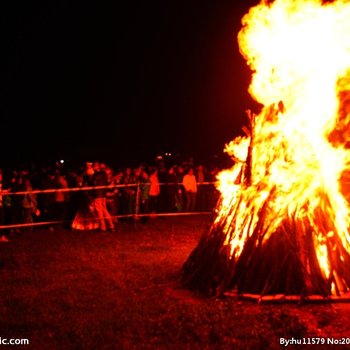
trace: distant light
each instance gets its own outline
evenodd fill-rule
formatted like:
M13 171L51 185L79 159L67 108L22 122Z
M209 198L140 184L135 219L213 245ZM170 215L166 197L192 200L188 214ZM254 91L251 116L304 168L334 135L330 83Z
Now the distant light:
M64 160L60 160L60 163L63 164L64 162Z
M159 160L163 159L164 158L160 155L159 155L155 158Z

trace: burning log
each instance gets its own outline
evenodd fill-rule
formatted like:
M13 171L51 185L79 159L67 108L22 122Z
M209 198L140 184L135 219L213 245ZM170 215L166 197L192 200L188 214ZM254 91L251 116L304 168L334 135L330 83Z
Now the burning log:
M332 294L332 286L334 286L334 294L347 291L350 285L350 255L343 247L339 239L330 240L326 246L329 253L331 267L329 277L325 275L317 255L314 239L315 233L310 223L305 219L301 221L294 216L281 223L264 243L264 237L269 230L264 224L267 214L269 199L267 199L259 214L259 222L245 242L242 251L237 259L232 258L229 246L224 244L227 238L222 225L213 224L208 233L204 235L196 248L183 266L183 282L188 287L199 290L209 295L219 295L227 291L235 289L240 293L260 294L261 296L278 294L307 296L317 294L325 297ZM252 226L252 220L245 225Z
M263 107L258 115L247 112L250 123L243 137L238 137L226 146L226 152L231 156L235 163L231 169L221 172L218 177L221 196L216 208L216 218L182 268L184 285L211 295L217 295L230 291L252 295L298 295L302 298L312 295L324 297L340 295L350 290L350 207L339 181L350 172L349 132L350 114L348 106L350 91L350 22L346 19L350 12L350 3L341 1L322 3L317 0L277 0L273 2L264 1L251 9L242 21L243 27L238 36L241 52L254 72L250 87L250 93Z

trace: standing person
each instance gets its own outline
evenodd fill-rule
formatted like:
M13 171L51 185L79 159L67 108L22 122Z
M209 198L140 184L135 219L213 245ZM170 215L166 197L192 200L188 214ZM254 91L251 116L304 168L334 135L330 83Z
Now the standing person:
M150 183L149 196L150 212L152 213L156 213L158 209L158 200L160 192L160 187L158 177L158 172L157 168L151 168L149 179Z
M173 212L177 211L177 196L178 184L177 177L175 171L175 167L173 166L169 168L167 176L167 184L164 189L165 191L166 189L166 199L167 207L166 207L168 212Z
M150 184L149 177L146 171L143 169L141 174L140 187L140 210L141 214L149 214L149 198ZM141 220L144 224L147 220L147 217L145 216Z
M129 167L125 169L124 174L122 180L122 184L126 185L123 189L122 196L122 200L123 214L130 215L135 213L136 188L136 180L134 176L130 167ZM134 185L135 186L130 186L130 185Z
M33 213L34 211L37 207L37 201L36 194L32 193L33 189L29 178L25 178L27 179L24 179L24 189L27 193L23 195L22 206L22 222L25 224L29 224L33 223Z
M175 170L176 178L176 182L178 183L176 193L176 208L178 212L180 212L184 211L184 188L182 183L184 174L184 170L182 166L178 166Z
M204 211L208 211L208 207L207 188L205 184L203 184L206 180L206 174L205 169L203 165L198 165L196 174L197 186L197 196L196 200L197 204L197 210L201 212Z
M116 192L114 187L115 183L114 181L115 179L114 173L112 169L108 167L106 167L107 183L110 188L107 189L106 194L106 203L108 212L111 214L113 220L117 225L117 211L116 196Z
M213 166L210 168L208 180L212 183L208 188L208 200L209 210L213 210L215 207L219 199L220 195L220 194L215 185L215 183L217 180L217 176L220 170L217 166Z
M135 190L135 197L133 205L134 209L134 214L135 214L137 215L133 218L137 220L140 217L136 216L140 213L141 205L140 190L141 180L142 168L140 167L134 169L133 174L135 181L136 185Z
M68 203L69 193L66 191L59 191L55 192L54 204L55 220L64 222L65 221L67 217ZM68 189L68 184L66 179L64 175L59 173L58 173L57 177L55 180L55 188L59 189Z
M78 191L71 191L69 192L68 203L67 214L66 219L70 222L72 222L79 206L79 196ZM68 188L75 188L77 187L78 179L78 175L76 171L71 169L68 172L66 177L68 185ZM78 180L81 181L81 179Z
M55 221L55 193L50 192L48 193L42 193L38 195L38 202L40 206L41 210L41 216L43 221ZM44 175L41 181L40 189L45 190L51 190L56 188L56 178L55 173L47 171ZM52 231L54 230L54 226L50 225L48 230Z
M106 232L108 224L110 231L115 231L115 227L112 219L110 214L107 209L106 202L106 188L98 188L94 190L94 200L95 210L96 210L101 231ZM101 170L98 161L94 165L93 186L107 186L108 182L107 175L105 171Z
M92 197L90 191L82 190L77 192L77 201L79 202L79 206L71 226L73 230L82 231L88 231L95 230L99 228L99 224L97 220L97 215ZM77 182L76 186L82 188L88 185L84 180L84 176L77 176Z
M186 204L185 209L186 212L193 212L195 209L196 204L197 184L196 178L194 174L193 168L189 168L188 172L187 173L183 178L183 184L185 191Z
M121 171L117 171L117 172L113 179L113 186L117 186L118 187L114 187L114 195L115 193L114 199L116 214L117 216L122 213L121 209L122 205L122 191L119 186L121 186L123 176L123 172ZM117 217L115 221L117 222Z
M22 217L22 202L23 196L21 195L12 195L12 204L10 216L10 224L14 225L18 224L17 225L21 223ZM17 174L13 174L13 176L11 179L11 192L18 192L23 191L24 187L23 183L23 178L16 173ZM20 229L19 228L15 228L11 230L10 231L10 232L14 233L20 233Z
M167 192L168 184L167 186L168 171L166 166L164 162L162 161L158 166L158 170L157 174L158 180L160 184L160 192L158 198L158 202L157 207L158 205L158 211L163 213L167 211L168 209L168 201L167 203L168 197Z
M4 199L3 194L6 193L8 193L8 191L4 191L3 186L3 174L1 170L0 172L0 226L4 225L5 223L5 218ZM1 230L1 234L0 241L3 242L7 242L8 240L8 238L3 234L4 230L2 228Z
M0 226L3 225L4 225L5 221L4 207L3 202L3 174L1 170L0 173Z

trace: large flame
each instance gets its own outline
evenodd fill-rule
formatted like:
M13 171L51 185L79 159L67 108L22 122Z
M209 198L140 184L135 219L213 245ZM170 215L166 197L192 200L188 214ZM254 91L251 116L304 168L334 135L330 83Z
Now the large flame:
M350 152L346 144L348 137L347 131L350 115L345 99L350 88L350 2L343 0L325 4L317 0L277 0L272 3L263 2L252 8L242 21L243 27L238 36L240 49L253 73L249 92L263 106L259 115L250 115L253 131L246 136L235 139L225 148L235 161L234 167L219 174L219 187L222 197L217 209L217 216L214 225L222 225L226 234L226 244L231 246L231 259L238 258L247 240L253 233L261 217L261 211L264 206L264 242L268 239L286 219L293 218L312 228L312 239L323 277L337 281L332 266L332 253L342 254L335 243L339 241L346 251L350 253L349 216L349 205L342 192L340 181L343 174L349 170Z

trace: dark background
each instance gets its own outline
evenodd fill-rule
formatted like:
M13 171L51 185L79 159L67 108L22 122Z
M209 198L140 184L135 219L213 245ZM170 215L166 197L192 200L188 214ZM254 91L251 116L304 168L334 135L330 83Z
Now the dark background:
M236 38L241 26L241 18L256 1L210 1L145 1L113 2L55 1L43 2L11 2L1 6L2 39L1 76L1 163L66 159L77 160L104 160L108 162L127 163L131 160L145 160L163 152L171 152L206 161L216 154L221 154L225 143L241 132L241 128L246 122L245 110L254 106L247 91L251 74L239 52Z

